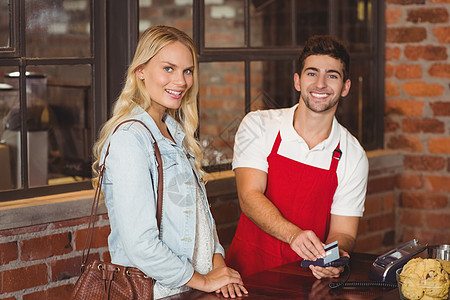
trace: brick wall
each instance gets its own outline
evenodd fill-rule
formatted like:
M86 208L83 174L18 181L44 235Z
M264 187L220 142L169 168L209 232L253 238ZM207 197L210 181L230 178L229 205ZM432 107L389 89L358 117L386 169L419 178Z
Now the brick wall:
M450 243L450 227L448 222L450 215L449 199L450 183L450 125L450 17L450 0L386 0L386 66L385 145L386 149L395 149L404 155L404 171L392 180L398 192L398 206L396 242L402 242L417 238L420 242L434 244Z

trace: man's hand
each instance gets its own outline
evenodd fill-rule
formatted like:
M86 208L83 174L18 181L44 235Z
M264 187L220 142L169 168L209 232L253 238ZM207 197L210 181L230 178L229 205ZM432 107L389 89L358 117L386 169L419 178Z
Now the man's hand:
M309 268L311 269L312 273L317 279L330 278L338 278L343 271L344 271L344 266L336 267L323 267L315 266L311 265ZM348 253L345 251L340 249L340 257L345 256L350 257Z
M298 232L293 234L288 242L292 250L296 252L299 256L306 260L312 260L314 261L319 258L324 258L326 254L323 247L324 245L313 231L309 230L299 230Z

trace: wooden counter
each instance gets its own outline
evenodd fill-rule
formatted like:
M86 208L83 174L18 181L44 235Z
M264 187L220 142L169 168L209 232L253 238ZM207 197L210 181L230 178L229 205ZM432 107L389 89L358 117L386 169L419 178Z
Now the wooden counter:
M246 300L255 299L265 300L270 299L347 299L358 300L379 299L387 300L400 299L398 289L380 288L371 287L330 289L328 285L331 281L337 281L344 280L347 275L347 271L338 279L332 279L318 280L312 275L310 270L301 267L299 262L292 263L254 274L244 278L244 282L249 294L242 298ZM353 253L350 262L351 273L349 281L369 281L369 268L377 256L376 255ZM209 300L221 298L226 299L223 297L218 297L215 293L209 294L197 291L192 291L164 298L166 300L189 300L194 299Z

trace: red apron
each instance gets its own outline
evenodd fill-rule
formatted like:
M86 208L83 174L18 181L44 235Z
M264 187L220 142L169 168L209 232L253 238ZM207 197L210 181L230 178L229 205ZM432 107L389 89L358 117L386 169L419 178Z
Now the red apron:
M293 223L303 230L313 230L320 240L325 241L329 230L330 212L333 197L338 184L336 170L341 154L339 146L335 149L329 170L325 170L307 165L276 154L282 139L279 132L271 152L267 159L269 167L268 168L266 197L272 201L286 219ZM242 213L239 222L235 236L227 253L226 262L228 266L240 272L241 276L247 275L288 263L301 259L290 247L288 243L283 242L271 236L263 231Z

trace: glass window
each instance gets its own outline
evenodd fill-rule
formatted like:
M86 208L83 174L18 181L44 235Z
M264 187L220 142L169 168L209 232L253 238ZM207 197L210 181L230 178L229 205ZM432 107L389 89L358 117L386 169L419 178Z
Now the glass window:
M149 27L156 25L166 25L173 26L183 31L192 37L193 27L193 0L163 1L139 0L139 32L143 32Z
M298 102L298 96L295 92L293 80L292 61L255 61L250 63L251 85L251 94L250 111L267 109L286 108L291 106Z
M4 0L0 1L0 49L3 48L10 48L11 46L11 32L12 34L11 25L11 20L10 16L11 12L10 8L11 4L10 1L7 1Z
M75 1L67 0L48 0L44 1L38 0L25 0L26 28L26 55L29 57L91 57L90 36L90 25L91 11L90 0L79 0Z
M241 0L228 0L226 1L205 1L205 13L204 17L205 27L205 47L217 47L221 48L228 47L244 47L244 6L245 2Z
M250 41L252 47L288 46L292 45L292 6L290 0L285 0L283 1L252 1L250 7L250 28L251 32Z
M91 168L92 159L91 150L95 134L98 130L99 124L93 125L95 110L105 106L94 102L94 85L99 81L94 78L94 69L99 74L104 74L97 65L93 49L104 49L100 39L94 39L90 29L94 27L93 8L98 10L102 6L89 0L51 0L47 1L23 0L24 6L16 5L17 12L9 14L12 18L18 18L25 21L25 26L20 28L17 35L18 43L17 54L5 54L0 51L0 161L5 170L0 176L0 200L9 200L90 188ZM97 103L106 97L99 87L96 92ZM1 32L8 32L14 37L15 28L0 27ZM10 23L19 23L13 19ZM97 22L105 22L100 18ZM3 6L6 1L0 1ZM97 29L97 34L103 33Z
M207 170L218 165L230 164L232 159L235 132L245 114L245 93L244 64L241 62L215 62L213 63L200 63L200 90L199 95L200 127L199 131L200 142L204 148L204 160L203 164Z

